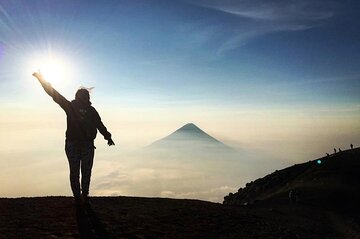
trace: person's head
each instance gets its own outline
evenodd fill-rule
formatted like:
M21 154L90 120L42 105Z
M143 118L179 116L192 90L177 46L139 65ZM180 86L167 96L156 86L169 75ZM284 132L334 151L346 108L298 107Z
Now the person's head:
M75 95L75 99L78 100L82 101L82 102L86 103L90 102L90 95L88 90L83 88L82 88L78 90L77 91Z

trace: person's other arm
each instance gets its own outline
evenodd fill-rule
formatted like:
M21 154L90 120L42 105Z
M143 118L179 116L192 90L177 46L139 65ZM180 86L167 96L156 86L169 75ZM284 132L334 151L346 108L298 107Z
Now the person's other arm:
M52 87L50 83L46 81L40 72L34 72L32 75L37 78L40 83L44 89L47 94L52 97L54 101L58 104L67 112L70 106L70 102L63 96Z
M99 114L98 113L94 107L95 117L96 126L99 131L104 137L104 139L108 141L108 146L115 145L115 143L113 142L111 134L104 125Z

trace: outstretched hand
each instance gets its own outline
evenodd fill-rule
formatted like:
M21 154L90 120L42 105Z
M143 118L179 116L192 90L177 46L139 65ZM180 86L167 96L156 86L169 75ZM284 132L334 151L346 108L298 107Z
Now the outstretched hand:
M37 72L35 72L31 75L35 77L40 81L45 79L44 78L40 71L40 70Z
M109 139L107 144L110 146L115 145L115 144L112 139Z

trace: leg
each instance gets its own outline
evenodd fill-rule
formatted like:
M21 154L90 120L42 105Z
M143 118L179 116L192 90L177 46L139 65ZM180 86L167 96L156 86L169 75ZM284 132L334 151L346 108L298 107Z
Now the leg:
M66 143L65 150L66 148L66 154L68 159L70 172L70 182L72 191L75 198L80 198L80 185L79 181L80 167L80 161L79 152L76 146L72 143Z
M91 173L93 164L94 152L94 147L92 144L89 144L85 145L82 151L81 160L81 172L82 176L81 181L82 195L85 197L87 197L89 193L89 189L90 183Z

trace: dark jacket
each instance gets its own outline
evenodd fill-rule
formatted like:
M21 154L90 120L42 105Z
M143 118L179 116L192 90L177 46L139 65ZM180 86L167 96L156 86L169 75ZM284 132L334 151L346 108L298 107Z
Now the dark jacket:
M40 82L47 94L51 96L55 102L59 104L62 109L66 112L67 118L67 122L66 141L94 141L97 134L97 130L99 130L106 140L111 139L111 135L103 124L99 115L95 108L91 106L91 102L84 102L80 100L74 100L70 102L63 96L54 89L48 82L41 80Z

